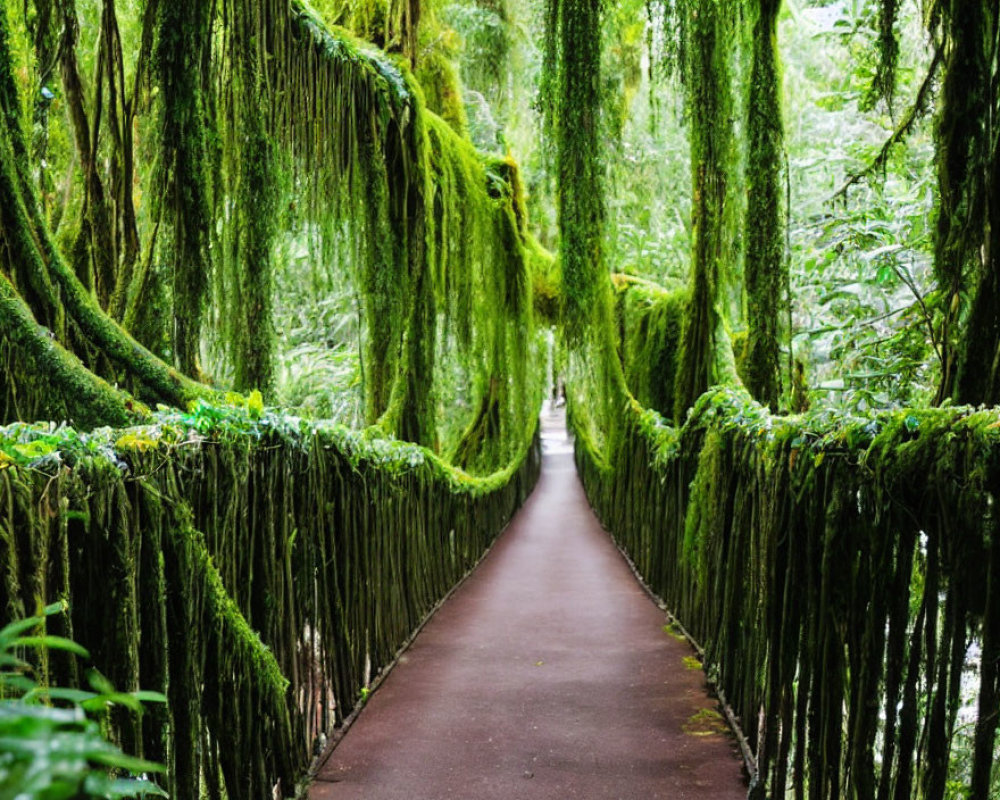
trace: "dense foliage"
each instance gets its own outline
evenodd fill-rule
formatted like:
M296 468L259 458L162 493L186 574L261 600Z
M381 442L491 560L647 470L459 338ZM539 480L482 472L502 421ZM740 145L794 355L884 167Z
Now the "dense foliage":
M114 747L165 763L167 787L178 797L261 797L294 792L317 742L343 718L429 609L473 563L527 493L538 468L536 417L547 379L567 381L579 464L592 502L648 580L705 647L706 666L745 733L755 796L977 798L997 791L1000 626L995 411L969 408L1000 401L1000 91L1000 14L988 0L566 0L24 0L0 0L0 418L0 508L0 607L4 623L71 599L67 628L129 699L142 687L165 691L168 702L139 717L131 700L96 724L76 713L73 724L107 759L81 765L83 780L125 792L99 766L138 767ZM42 649L15 667L79 684L76 663ZM111 624L94 610L111 569Z

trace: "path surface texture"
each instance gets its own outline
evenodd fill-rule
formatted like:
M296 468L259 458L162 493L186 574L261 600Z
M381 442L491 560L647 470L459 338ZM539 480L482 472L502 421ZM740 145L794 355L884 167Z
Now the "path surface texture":
M589 507L576 473L561 414L543 418L544 454L542 475L536 490L480 566L431 619L323 765L309 795L312 800L359 798L370 800L633 798L741 800L747 795L736 746L720 719L689 647L664 631L665 617L644 592Z

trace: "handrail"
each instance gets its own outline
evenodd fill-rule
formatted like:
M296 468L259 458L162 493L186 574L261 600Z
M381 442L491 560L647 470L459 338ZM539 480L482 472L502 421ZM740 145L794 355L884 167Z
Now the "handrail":
M517 460L485 478L469 476L414 445L264 411L222 410L203 405L197 414L161 413L155 425L78 435L68 429L20 424L0 430L0 616L20 617L40 599L69 599L72 634L92 652L96 666L119 687L165 690L170 704L142 718L115 718L119 738L134 751L168 764L168 788L174 797L214 796L223 789L229 798L291 797L323 741L366 696L367 688L439 600L475 564L531 490L541 465L538 433L526 438ZM76 666L53 653L50 666L53 681L73 682Z
M820 412L794 417L773 416L741 390L719 388L702 397L682 428L670 428L659 417L632 404L625 411L625 431L616 453L596 454L586 436L577 437L577 461L591 504L648 584L704 646L706 674L720 686L741 724L760 772L751 797L927 797L944 797L947 785L987 786L996 761L997 685L1000 662L1000 528L994 508L1000 493L1000 413L995 409L954 408L886 411L860 418Z

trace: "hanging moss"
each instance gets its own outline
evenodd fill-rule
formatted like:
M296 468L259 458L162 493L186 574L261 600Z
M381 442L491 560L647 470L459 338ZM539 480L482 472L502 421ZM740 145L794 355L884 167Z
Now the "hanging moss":
M534 315L539 322L552 326L558 325L561 305L561 273L558 259L551 253L544 249L534 236L529 235L526 239L527 253L531 278L533 307Z
M689 303L689 295L686 288L669 292L651 283L628 276L616 275L616 307L620 336L621 358L629 391L640 404L667 416L673 413L677 360L684 317Z
M602 120L602 24L604 3L579 0L554 0L546 6L546 46L541 87L546 136L550 138L554 154L558 189L557 206L560 238L558 259L561 276L562 323L560 333L568 353L566 370L570 385L593 402L576 410L578 421L587 418L588 435L611 446L620 431L620 410L627 401L625 379L618 353L611 282L603 248L605 215L604 158L605 129Z
M215 379L244 388L269 387L273 356L272 298L275 245L308 241L315 271L348 273L360 303L362 374L367 419L391 433L452 450L493 375L508 375L497 442L486 442L476 463L488 471L519 447L531 426L541 389L540 360L514 358L539 347L533 322L529 260L546 256L535 246L530 254L522 191L514 164L482 158L464 138L427 110L421 89L407 66L340 31L327 29L302 3L269 0L254 4L199 5L181 11L153 5L142 27L153 65L161 137L147 240L129 286L125 322L166 355L162 328L172 328L174 356L194 371L199 351L210 355ZM135 346L95 305L56 249L36 211L13 76L3 88L15 126L6 128L3 146L19 158L3 159L8 188L3 235L12 239L4 272L38 319L105 380L120 383L142 400L183 405L204 391ZM452 425L440 423L441 391L452 391L441 376L464 373L462 402L469 415ZM210 278L217 297L208 326L201 325ZM415 13L395 3L390 15Z
M731 10L722 0L700 0L685 7L681 21L684 46L682 77L685 88L685 105L689 118L692 179L692 259L689 307L682 334L673 417L682 421L688 409L710 386L724 380L719 368L719 348L728 346L721 306L723 283L731 273L732 231L726 222L732 202L730 182L733 157L731 62L734 41Z
M998 73L995 51L1000 21L988 2L947 2L936 5L930 23L943 39L945 63L936 124L938 183L940 199L935 236L935 272L945 303L945 367L939 399L951 397L960 402L993 404L1000 401L1000 371L997 356L1000 349L1000 269L998 249L1000 222L997 200L1000 196L1000 150L994 128L1000 105L995 89ZM972 296L966 323L962 326L965 296Z
M896 77L899 59L899 42L897 37L896 28L900 7L900 0L881 0L878 5L878 25L877 52L878 58L875 71L865 104L869 108L874 107L876 100L883 99L892 110L896 86Z
M445 120L456 133L463 137L468 137L468 123L459 76L453 64L453 54L436 49L422 59L414 75L424 91L428 108Z
M290 184L301 193L293 201L299 218L319 231L325 258L345 260L359 290L364 324L362 368L367 419L389 433L448 451L455 446L452 430L440 430L438 409L443 371L467 371L474 396L468 398L470 414L493 375L507 374L514 391L504 395L499 443L486 449L502 462L520 444L540 396L541 370L535 362L513 357L535 346L530 301L523 199L513 163L488 162L449 124L427 109L422 89L406 64L394 63L338 30L329 30L297 4L286 20L281 2L273 2L261 13L277 31L268 82L277 104L274 134L291 159ZM302 126L299 121L316 117L316 108L324 109L318 125Z

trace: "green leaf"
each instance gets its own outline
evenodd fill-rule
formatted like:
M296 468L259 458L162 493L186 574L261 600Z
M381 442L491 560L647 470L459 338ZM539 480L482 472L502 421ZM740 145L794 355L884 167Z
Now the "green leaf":
M22 632L38 626L43 622L43 617L39 616L35 616L12 622L0 630L0 648L4 648Z
M75 704L81 704L98 696L93 693L80 689L52 687L38 687L25 698L25 700L32 699L36 696L43 697L54 700L61 700L71 702Z
M131 696L143 703L157 703L164 704L168 702L167 698L163 693L147 690L138 690L140 691L130 692Z
M69 609L69 604L67 600L63 599L47 606L43 609L42 613L45 617L61 613L66 613Z
M124 754L116 749L103 749L91 750L88 754L89 760L93 763L112 768L122 769L134 773L165 773L165 768L160 764Z
M39 647L70 652L84 658L89 658L89 652L84 648L72 640L57 636L47 635L41 636L32 636L20 637L11 644L16 647Z
M97 773L93 773L85 780L85 791L91 795L114 800L121 798L133 798L147 796L167 797L169 796L161 787L150 781L142 779L113 778Z
M36 688L36 683L26 676L13 674L14 675L4 675L0 676L0 685L12 690L17 694L22 694L29 693Z
M264 411L264 407L262 395L260 391L254 389L247 400L246 408L251 418L255 420L260 419Z

